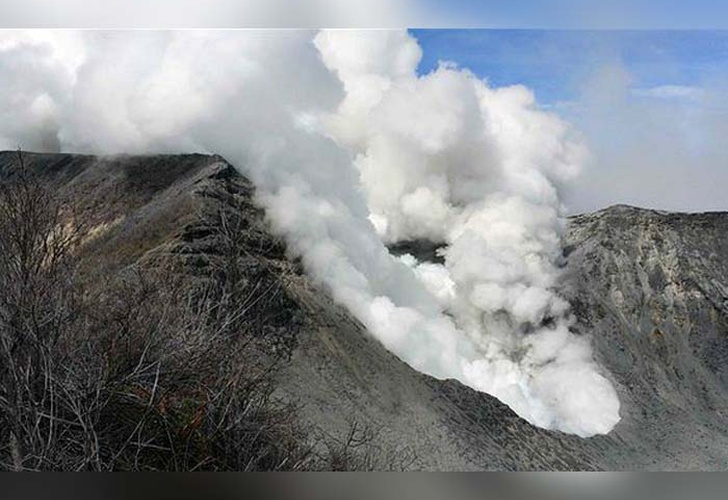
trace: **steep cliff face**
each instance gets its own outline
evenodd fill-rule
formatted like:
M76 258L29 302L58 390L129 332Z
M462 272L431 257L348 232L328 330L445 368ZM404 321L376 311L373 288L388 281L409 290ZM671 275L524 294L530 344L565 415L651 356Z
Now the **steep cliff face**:
M472 390L455 381L440 381L413 371L369 336L361 324L309 279L296 259L287 254L283 240L268 231L264 212L255 204L254 187L221 157L201 155L127 157L110 158L73 155L28 155L29 166L48 172L66 194L80 201L90 229L84 264L100 273L114 272L142 259L173 261L202 280L220 264L219 242L211 229L221 223L221 210L243 236L237 240L245 249L244 281L254 290L271 290L257 308L262 331L272 343L288 354L280 372L278 394L300 404L299 418L319 440L345 440L353 425L369 436L357 452L367 455L358 465L373 468L462 470L487 469L725 469L728 446L727 368L728 338L728 214L672 214L622 207L572 218L565 242L566 267L560 292L573 303L577 332L591 336L599 362L616 386L622 403L622 420L609 435L585 439L533 427L493 397ZM0 153L0 173L15 161L15 153ZM415 251L421 247L434 256L433 247L421 242L396 251Z
M608 369L617 385L622 403L622 422L616 433L634 431L652 452L655 465L667 467L726 467L725 454L728 430L728 388L726 375L728 356L728 265L728 213L687 214L669 213L617 205L604 211L572 217L565 250L569 260L562 293L571 301L578 320L578 329L591 335L600 363Z

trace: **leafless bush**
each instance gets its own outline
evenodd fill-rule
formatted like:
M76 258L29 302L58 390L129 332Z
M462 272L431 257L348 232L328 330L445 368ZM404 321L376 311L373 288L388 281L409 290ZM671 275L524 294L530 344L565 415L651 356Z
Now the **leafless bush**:
M273 398L275 361L265 355L265 347L243 331L231 336L227 326L237 311L223 309L218 290L212 286L192 288L181 277L176 283L167 270L147 271L133 273L115 293L100 319L105 325L101 352L111 354L104 364L108 378L105 385L113 390L99 419L106 429L103 450L117 450L104 460L108 468L123 469L196 470L267 470L299 468L305 465L308 452L296 424L293 408Z
M311 456L295 417L295 407L274 397L276 360L263 341L246 331L246 315L254 301L264 300L270 290L254 289L247 295L237 296L237 259L231 254L226 274L203 284L194 283L170 267L132 266L119 275L107 276L103 283L89 283L78 271L76 246L84 229L71 209L63 203L50 181L26 170L20 157L19 166L0 187L0 468L18 470L283 470L306 468ZM229 228L221 227L221 237L230 239ZM228 242L227 252L240 252L235 244Z
M56 386L53 375L57 369L53 352L67 324L74 319L76 294L73 285L73 259L70 251L78 234L75 228L65 225L64 206L54 194L53 186L44 183L26 168L19 152L19 165L0 185L0 407L2 414L4 437L15 469L23 469L26 456L33 455L42 461L55 435L56 423L52 414L59 396L54 390Z
M335 471L405 471L415 462L417 457L411 450L403 448L393 448L383 443L380 437L380 431L368 424L364 424L354 418L349 422L346 433L342 436L328 434L323 439L325 450L322 463L323 469Z
M399 470L408 468L414 460L412 452L384 448L372 428L353 421L346 435L317 437L301 429L295 404L276 396L277 364L287 356L297 308L282 288L281 270L266 269L255 255L266 249L248 247L250 236L241 213L244 209L225 199L212 213L198 214L201 227L211 234L215 254L201 279L170 258L144 259L131 265L104 266L104 254L89 260L82 214L69 204L51 178L25 167L21 153L16 170L4 173L0 186L0 470L296 470L312 468L334 470ZM264 254L277 255L277 243L258 238L257 243L275 245ZM160 244L139 238L148 247ZM323 456L311 450L324 447ZM114 271L104 276L104 267Z

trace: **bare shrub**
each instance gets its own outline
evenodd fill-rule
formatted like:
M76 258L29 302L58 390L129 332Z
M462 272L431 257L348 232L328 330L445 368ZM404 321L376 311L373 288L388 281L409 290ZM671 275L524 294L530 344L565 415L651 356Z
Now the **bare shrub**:
M325 451L323 456L322 467L327 470L338 471L401 471L408 470L417 459L416 454L407 448L393 448L381 442L380 430L352 418L349 423L346 432L341 437L330 433L323 437Z
M53 375L58 369L54 351L67 325L75 316L77 295L73 285L73 261L71 249L79 233L63 223L68 219L52 185L44 182L27 169L19 152L18 168L7 173L7 178L0 185L0 409L2 413L2 438L8 447L14 469L22 469L28 456L33 456L42 461L55 437L56 423L53 411L57 404L56 381Z
M252 303L262 301L270 290L252 289L249 296L237 296L238 259L230 255L221 275L205 282L194 282L169 266L133 265L99 283L83 279L74 249L83 230L50 181L26 170L19 154L19 168L0 185L0 443L0 468L16 470L292 470L308 467L311 455L295 417L295 407L274 397L276 360L265 343L248 331L246 317ZM230 228L221 227L221 238L231 238ZM229 243L226 252L241 252L235 244Z

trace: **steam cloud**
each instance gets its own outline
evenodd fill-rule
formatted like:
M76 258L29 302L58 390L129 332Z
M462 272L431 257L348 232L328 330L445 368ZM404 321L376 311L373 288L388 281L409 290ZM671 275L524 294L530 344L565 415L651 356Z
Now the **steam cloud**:
M565 122L538 109L531 92L523 87L492 88L469 72L447 63L423 77L415 73L422 51L409 33L396 31L368 32L192 32L3 32L0 37L0 147L104 153L205 151L221 153L254 181L274 229L286 237L292 252L301 255L308 272L368 327L384 346L416 369L440 378L455 378L476 389L493 394L535 425L585 436L608 432L619 420L619 403L615 391L593 361L588 339L571 334L568 305L551 291L559 275L563 221L556 186L576 175L587 152ZM417 261L414 256L393 257L384 244L413 239L426 239L443 244L444 264Z

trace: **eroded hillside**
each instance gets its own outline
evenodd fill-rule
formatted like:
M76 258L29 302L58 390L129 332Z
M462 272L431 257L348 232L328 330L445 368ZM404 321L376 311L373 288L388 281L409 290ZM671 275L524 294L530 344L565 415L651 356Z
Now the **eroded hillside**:
M253 329L268 350L266 356L282 354L274 395L297 406L297 418L316 448L348 445L331 468L410 469L723 469L728 448L728 412L726 394L728 270L724 258L728 250L728 217L724 214L669 214L622 207L572 218L565 240L566 269L560 292L572 302L577 331L592 338L598 360L616 386L622 403L622 420L609 435L585 439L533 427L493 397L472 390L455 381L439 381L416 372L384 349L351 315L308 278L296 259L287 254L283 240L269 232L264 212L255 205L254 187L221 157L203 155L116 157L28 154L28 164L54 178L68 199L75 199L86 228L82 264L88 277L118 273L140 262L158 266L170 264L194 281L204 282L233 267L237 272L224 275L246 302ZM7 171L17 154L1 153L0 171Z

